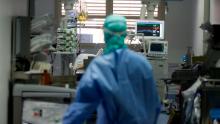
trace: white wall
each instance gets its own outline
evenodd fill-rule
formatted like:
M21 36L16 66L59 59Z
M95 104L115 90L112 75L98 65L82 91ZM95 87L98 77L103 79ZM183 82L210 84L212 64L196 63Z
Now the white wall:
M194 29L193 27L193 47L194 55L197 56L201 56L204 54L203 47L204 49L203 44L204 46L203 41L204 43L203 36L203 31L200 27L204 22L204 9L205 11L204 4L204 0L193 0L193 5L194 11L192 11L193 15L193 21L194 19L193 25Z
M220 0L210 0L210 20L211 24L220 24L220 13L219 15L220 9Z
M7 112L8 88L8 84L10 73L10 60L11 40L11 19L13 15L25 15L26 13L26 9L19 7L25 7L24 4L26 4L26 0L19 0L19 2L16 0L0 0L0 58L1 56L0 61L0 124L7 124ZM13 8L13 7L17 8L15 11Z
M7 116L7 105L8 87L9 72L10 66L10 21L10 17L12 10L11 2L7 0L0 0L0 28L0 57L1 55L0 64L0 124L6 124Z
M16 0L7 0L10 1L14 1L12 5L13 6L12 15L15 16L27 16L28 14L28 0L18 0L20 1Z
M47 14L47 13L54 16L55 14L55 0L35 0L35 16L39 16Z
M181 56L185 54L188 46L192 46L192 42L193 30L192 26L193 24L192 14L193 8L192 1L194 0L185 0L183 1L172 1L168 2L168 12L165 19L165 37L167 41L168 39L169 45L169 54L168 52L169 62L172 63L177 63L181 62Z

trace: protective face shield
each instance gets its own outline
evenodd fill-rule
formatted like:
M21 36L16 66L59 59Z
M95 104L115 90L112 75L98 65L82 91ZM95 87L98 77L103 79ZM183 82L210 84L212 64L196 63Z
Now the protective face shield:
M107 17L104 23L104 38L106 46L105 50L104 48L104 53L106 54L118 49L123 48L125 48L128 47L124 44L124 40L127 35L126 29L127 30L126 18L118 15L111 15Z

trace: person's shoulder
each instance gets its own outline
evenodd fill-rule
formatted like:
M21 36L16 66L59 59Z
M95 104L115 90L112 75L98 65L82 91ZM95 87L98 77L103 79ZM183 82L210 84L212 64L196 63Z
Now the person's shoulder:
M100 66L104 65L108 65L109 63L109 62L104 55L99 55L101 56L96 56L92 61L90 64Z
M147 60L143 53L132 51L134 50L127 49L127 51L129 55L131 58L135 58L143 61L147 61Z

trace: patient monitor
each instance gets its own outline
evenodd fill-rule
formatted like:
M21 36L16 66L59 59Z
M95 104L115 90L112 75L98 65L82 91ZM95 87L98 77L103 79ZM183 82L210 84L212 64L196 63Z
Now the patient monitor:
M151 40L153 41L148 41L146 45L146 52L147 56L152 57L167 57L168 51L168 42L166 41L160 41L156 40L156 41Z
M135 28L137 36L139 36L139 34L143 34L145 40L146 39L164 39L164 21L154 20L140 20L136 22L136 26Z
M166 57L168 52L168 42L166 41L164 41L164 21L154 20L140 20L136 22L136 26L135 28L136 32L136 36L142 41L143 41L143 47L145 55L151 57Z

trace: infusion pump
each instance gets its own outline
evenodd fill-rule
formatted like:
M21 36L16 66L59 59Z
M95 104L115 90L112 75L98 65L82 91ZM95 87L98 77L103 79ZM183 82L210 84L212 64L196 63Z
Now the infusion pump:
M149 57L155 57L166 58L168 53L168 43L167 41L153 40L148 40L144 41L144 49L145 55L147 55Z

